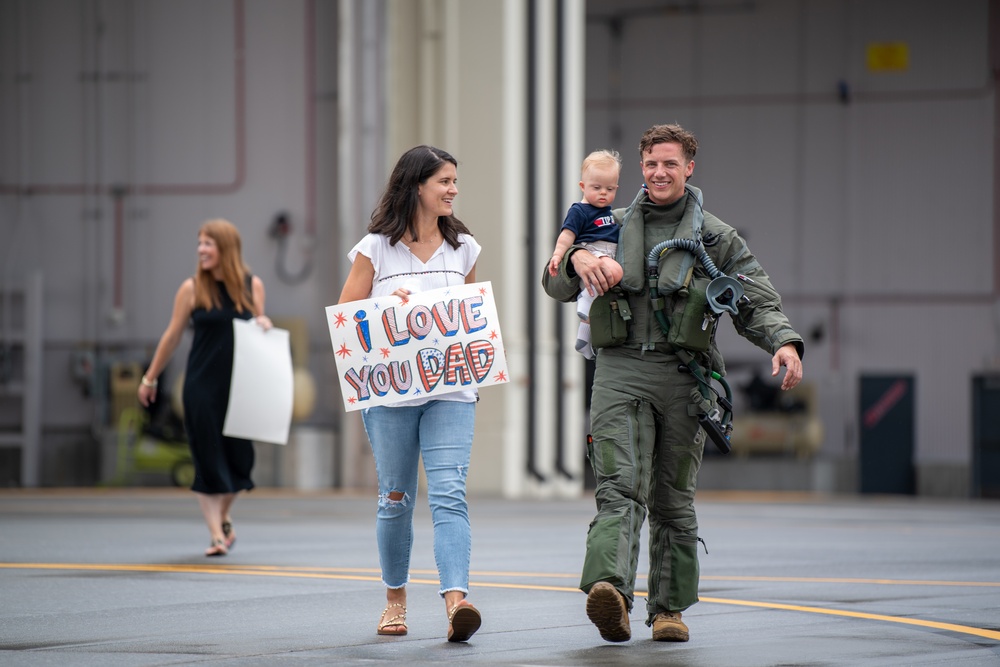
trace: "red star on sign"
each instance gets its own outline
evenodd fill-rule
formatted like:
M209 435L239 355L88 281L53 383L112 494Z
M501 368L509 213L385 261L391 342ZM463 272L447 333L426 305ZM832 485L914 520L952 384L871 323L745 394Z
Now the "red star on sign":
M340 349L336 351L336 354L344 358L351 355L351 350L347 349L346 343L341 345Z
M354 397L350 397L349 396L348 401L350 404L354 404L356 402L356 398Z
M494 381L498 382L502 382L507 380L505 373L502 371L495 375L494 377Z
M335 327L339 328L346 325L346 316L342 313L337 313L335 317Z
M380 348L380 352L381 352L383 358L387 358L390 354L390 352L389 348Z
M485 287L481 287L480 290L479 289L481 295L485 295L487 290L486 289Z
M498 335L497 334L495 330L493 330L492 332L491 330L490 337L492 339L496 339Z

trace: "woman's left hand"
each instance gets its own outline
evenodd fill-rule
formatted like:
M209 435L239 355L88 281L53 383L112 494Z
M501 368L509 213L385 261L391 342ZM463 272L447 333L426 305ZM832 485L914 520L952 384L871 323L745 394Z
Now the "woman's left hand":
M273 324L269 318L264 315L255 317L255 322L265 331L266 331L273 327Z

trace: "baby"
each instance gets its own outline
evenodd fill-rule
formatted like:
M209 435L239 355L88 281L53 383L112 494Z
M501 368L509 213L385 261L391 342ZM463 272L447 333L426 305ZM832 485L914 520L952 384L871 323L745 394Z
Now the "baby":
M581 245L609 266L615 284L622 279L623 268L614 260L620 227L613 218L611 205L614 201L618 186L621 164L619 153L611 150L599 150L588 155L582 163L580 185L584 200L571 206L562 225L548 268L550 275L555 276L566 251L575 244ZM589 310L596 296L582 289L577 300L577 314L581 321L578 332L575 348L588 359L595 359L595 354L590 342Z

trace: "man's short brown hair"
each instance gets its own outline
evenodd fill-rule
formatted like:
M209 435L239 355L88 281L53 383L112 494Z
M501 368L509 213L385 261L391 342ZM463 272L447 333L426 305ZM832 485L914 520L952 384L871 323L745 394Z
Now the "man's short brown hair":
M681 146L685 159L689 161L693 160L697 152L698 142L693 134L677 124L664 124L652 126L644 132L639 144L640 160L644 157L645 153L658 143L676 143Z

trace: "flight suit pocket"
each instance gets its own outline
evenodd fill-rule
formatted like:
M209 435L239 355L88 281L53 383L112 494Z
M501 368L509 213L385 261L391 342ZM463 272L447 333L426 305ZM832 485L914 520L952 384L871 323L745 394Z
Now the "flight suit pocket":
M626 341L628 334L628 327L632 317L628 302L624 295L618 290L611 290L596 298L592 304L589 315L591 331L591 345L596 349L618 346Z

